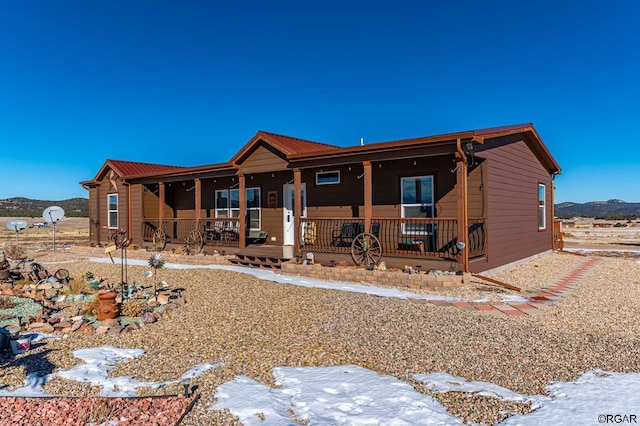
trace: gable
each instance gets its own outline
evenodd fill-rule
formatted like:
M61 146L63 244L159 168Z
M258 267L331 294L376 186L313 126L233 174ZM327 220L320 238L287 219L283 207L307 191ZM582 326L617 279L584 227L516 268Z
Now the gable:
M288 169L288 162L284 153L280 152L270 145L261 141L253 146L242 161L237 164L240 172L245 174L267 172L284 170Z

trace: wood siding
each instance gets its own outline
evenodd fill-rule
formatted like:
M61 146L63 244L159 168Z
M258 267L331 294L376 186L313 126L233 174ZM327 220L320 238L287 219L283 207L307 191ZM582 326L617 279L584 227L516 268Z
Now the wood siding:
M95 228L96 234L94 242L104 244L109 242L111 234L118 229L127 229L128 225L128 187L119 179L116 180L117 189L113 187L108 177L106 175L95 190L97 194L97 202L95 207L97 211L96 217L98 222ZM118 193L118 228L109 229L108 225L108 195Z
M140 184L133 184L130 186L131 202L131 219L130 217L131 227L129 230L129 234L134 244L142 247L143 245L142 233L143 211L143 200L144 186Z
M100 242L101 226L100 219L99 196L99 187L93 187L89 189L89 217L90 235L89 242L96 244Z
M288 169L288 164L282 153L279 152L270 146L263 143L256 147L254 151L244 160L240 166L240 172L245 174L252 173L257 173L270 172L284 170Z
M487 160L485 189L487 196L487 245L487 259L471 262L471 271L479 272L516 261L551 249L552 216L551 201L552 181L549 174L529 148L525 141L515 135L486 140L484 146L478 148L477 156ZM545 230L538 230L538 184L544 184L546 188L546 214L547 226Z

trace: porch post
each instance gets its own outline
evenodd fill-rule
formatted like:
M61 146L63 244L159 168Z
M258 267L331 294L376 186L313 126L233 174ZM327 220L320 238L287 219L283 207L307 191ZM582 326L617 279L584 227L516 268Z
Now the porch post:
M200 179L196 178L195 181L195 188L194 192L195 202L195 229L199 231L200 229L199 223L201 216L201 183Z
M457 169L456 177L457 197L457 241L466 243L465 249L461 250L458 255L458 261L464 265L464 271L469 272L469 258L468 254L469 250L468 231L468 205L467 182L467 167L466 156L461 148L461 141L459 138L457 141L456 163Z
M372 211L372 166L370 161L363 161L364 173L364 232L370 232L373 212Z
M164 182L160 182L158 183L159 187L159 195L158 193L159 201L159 209L158 213L159 221L159 228L162 228L164 215L165 197L165 186Z
M239 248L246 248L246 199L245 178L244 174L238 174L239 180Z
M132 210L132 191L131 184L129 183L123 182L123 183L127 188L127 236L128 238L132 238L132 234L131 230L133 225Z
M302 211L301 188L301 170L297 168L293 170L294 176L294 244L294 254L299 254L300 250L301 219Z

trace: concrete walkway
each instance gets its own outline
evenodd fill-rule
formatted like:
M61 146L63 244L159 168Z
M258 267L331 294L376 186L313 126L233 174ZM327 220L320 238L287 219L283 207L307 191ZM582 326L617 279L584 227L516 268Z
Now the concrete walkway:
M600 262L599 257L586 260L570 271L557 277L549 286L536 292L528 292L522 293L522 297L529 300L526 302L506 302L502 301L490 302L451 301L439 300L430 300L427 302L439 306L450 306L469 311L478 311L484 314L491 315L498 317L510 317L532 315L542 312L567 295L574 289L579 286Z

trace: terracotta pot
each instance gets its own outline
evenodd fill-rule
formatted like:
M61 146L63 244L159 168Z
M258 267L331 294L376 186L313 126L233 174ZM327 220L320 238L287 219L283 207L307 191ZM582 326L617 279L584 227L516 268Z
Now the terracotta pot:
M111 319L115 318L119 315L120 311L120 307L116 300L117 292L106 292L104 293L99 293L98 296L99 303L97 307L93 311L99 321L103 321L107 319Z

